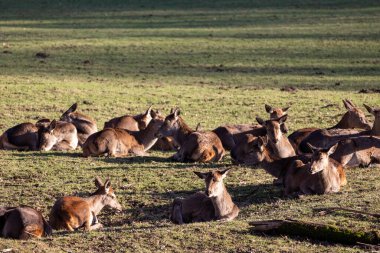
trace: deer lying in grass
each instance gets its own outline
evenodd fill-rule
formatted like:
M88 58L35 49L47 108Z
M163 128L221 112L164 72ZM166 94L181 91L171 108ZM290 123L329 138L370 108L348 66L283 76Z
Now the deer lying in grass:
M61 121L63 121L74 124L77 129L78 137L78 142L80 146L82 146L88 137L92 134L96 132L97 132L97 126L95 120L88 116L76 111L77 109L77 103L74 103L65 113L64 112L60 118Z
M284 183L285 189L284 194L288 196L294 193L300 193L300 195L307 194L320 194L335 193L340 191L340 187L343 185L342 178L343 176L345 182L345 175L341 164L330 158L330 155L334 152L337 147L337 144L327 149L318 149L310 145L309 145L313 152L312 157L309 163L305 164L301 160L296 160L288 170L284 177ZM343 172L343 175L340 173Z
M146 155L146 151L150 149L154 145L157 140L156 133L163 123L164 118L157 112L152 111L151 113L153 118L145 129L137 132L128 132L127 130L118 128L106 128L90 136L84 144L83 147L83 157L106 155L113 157L121 157L128 156L130 153L141 156Z
M19 207L0 207L0 236L5 238L22 239L27 239L35 237L40 238L38 237L48 236L52 234L52 230L50 226L43 217L41 213L31 207L25 206Z
M131 131L137 131L145 129L148 125L149 123L152 119L151 113L152 109L151 105L146 111L145 113L139 114L134 116L128 115L126 115L119 117L114 118L104 123L104 128L119 128Z
M97 189L90 197L84 198L73 196L66 196L57 200L52 208L50 215L49 222L53 229L63 229L73 231L83 227L87 231L98 229L103 227L101 223L98 222L97 216L103 208L104 206L108 206L118 211L122 211L122 207L117 200L109 179L103 184L101 180L96 176L95 183Z
M264 129L260 125L244 124L239 124L237 125L229 125L221 126L213 130L218 136L222 142L223 146L226 150L231 150L235 145L239 143L245 138L244 135L246 134L250 134L258 136L261 136L266 134ZM286 114L290 107L282 108L274 108L266 104L265 105L266 111L270 114L270 118L273 119L278 118ZM287 133L288 129L286 125L282 123L281 128L284 133Z
M367 120L363 111L359 108L351 101L347 99L342 100L344 105L347 110L345 114L343 115L341 119L336 125L326 129L327 131L331 130L333 131L337 129L351 129L357 128L369 130L371 127ZM297 149L300 147L300 143L305 139L312 133L318 130L323 130L319 128L304 128L295 131L288 137L295 145ZM305 153L309 149L305 143L302 147L302 149ZM342 131L338 130L336 131Z
M172 137L179 146L179 150L172 158L175 160L182 162L217 162L221 160L225 154L225 151L221 142L217 135L213 132L209 131L194 131L189 127L180 116L180 112L178 108L166 117L164 122L156 136L160 138L165 137Z
M57 121L53 120L47 127L39 127L40 150L44 151L55 150L61 151L74 150L78 147L78 136L76 127L73 124L61 121Z
M205 180L206 187L205 192L198 192L184 199L176 198L173 202L170 213L170 220L177 224L197 222L205 222L215 220L226 221L230 221L237 217L239 212L239 208L234 203L223 182L224 179L230 169L220 171L218 170L207 172L209 173L193 172L199 177Z
M301 142L300 147L300 151L306 152L310 149L307 148L307 143L309 143L317 148L325 148L330 147L340 141L346 139L367 135L380 136L380 109L376 109L368 106L364 104L364 105L368 111L375 116L375 120L373 126L371 130L363 131L360 132L356 130L344 129L332 129L328 130L324 129L322 130L318 130L313 132Z
M39 138L38 134L39 128L43 127L50 123L50 120L46 119L41 119L34 124L32 123L22 123L11 128L5 131L0 137L0 149L11 150L17 150L24 151L28 150L30 151L34 151L38 150L39 146Z

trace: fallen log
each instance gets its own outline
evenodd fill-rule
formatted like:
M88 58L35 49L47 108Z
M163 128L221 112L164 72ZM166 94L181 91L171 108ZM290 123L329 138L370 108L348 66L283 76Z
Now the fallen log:
M253 233L262 232L267 234L271 234L295 236L306 237L310 239L318 240L351 245L359 244L374 245L380 244L380 231L370 231L366 232L362 231L354 231L346 228L342 228L335 226L322 224L312 223L301 221L288 219L284 220L272 220L251 222L252 227L249 231Z

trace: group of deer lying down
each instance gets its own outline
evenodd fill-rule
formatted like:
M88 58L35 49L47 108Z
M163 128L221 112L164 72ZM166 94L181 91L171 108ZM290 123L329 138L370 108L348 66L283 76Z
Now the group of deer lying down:
M310 128L299 129L287 136L288 128L286 124L288 108L274 108L265 104L265 108L269 115L269 120L256 118L258 124L225 125L210 131L190 128L181 116L178 108L173 109L166 117L149 107L146 112L135 116L127 115L111 119L104 124L104 129L99 131L93 118L76 111L77 104L72 105L58 120L41 119L35 123L22 123L7 130L0 136L0 149L21 151L34 150L47 151L51 150L64 151L81 148L84 157L95 156L124 157L129 155L144 156L149 149L177 151L170 159L180 162L219 162L225 155L225 150L229 150L233 163L262 168L275 178L273 183L282 187L286 197L319 194L337 193L347 182L344 169L358 167L380 167L380 108L374 108L364 104L366 110L375 117L373 125L369 124L363 111L346 98L343 103L347 111L336 125L326 129ZM9 207L0 207L0 236L21 239L50 235L53 229L62 229L73 231L82 228L87 231L102 228L96 216L105 205L122 212L122 207L117 200L109 179L103 183L101 179L95 178L96 191L86 198L71 196L66 196L57 200L52 208L47 222L40 212L29 206ZM176 224L217 220L230 221L237 217L239 209L234 203L223 182L231 168L206 172L194 172L197 176L205 181L205 191L198 192L186 198L175 198L171 206L169 219Z

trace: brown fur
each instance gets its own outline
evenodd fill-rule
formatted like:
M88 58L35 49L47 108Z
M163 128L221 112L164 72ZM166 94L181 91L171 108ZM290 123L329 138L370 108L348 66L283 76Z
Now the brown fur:
M63 151L70 150L75 150L78 145L78 137L76 128L73 124L61 121L56 122L54 119L47 127L41 126L39 129L39 137L40 141L39 145L39 149L44 151L55 150Z
M152 118L151 114L151 110L152 106L150 106L145 113L139 114L134 116L128 115L126 115L119 117L114 118L104 123L104 128L119 128L131 131L137 131L145 129L148 125Z
M170 216L171 221L178 224L197 222L205 222L214 220L227 221L235 219L238 215L239 209L233 202L231 197L223 183L223 179L226 175L229 169L221 171L216 170L205 173L195 172L199 177L205 180L206 188L205 192L198 192L184 199L175 199L171 207Z
M38 134L39 127L32 123L22 123L11 128L5 131L0 137L0 149L13 150L21 150L25 151L28 150L33 151L38 150L38 145L39 141Z
M123 209L118 202L109 180L107 179L104 185L99 178L95 178L95 184L98 190L89 197L84 198L73 196L66 196L57 200L51 210L49 221L51 226L55 229L63 229L73 231L82 227L88 231L101 228L102 226L98 221L96 217L105 205L120 211Z

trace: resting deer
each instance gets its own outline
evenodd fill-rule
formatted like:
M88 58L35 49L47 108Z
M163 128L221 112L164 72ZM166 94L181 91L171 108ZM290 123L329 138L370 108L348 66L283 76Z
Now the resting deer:
M239 212L239 208L234 203L223 182L224 179L230 169L220 171L218 170L207 172L209 173L193 172L199 177L205 180L206 187L205 192L198 192L184 199L176 198L173 202L170 213L170 220L177 224L197 222L205 222L215 220L226 221L230 221L236 218Z
M156 133L163 123L163 117L157 112L152 111L152 116L153 118L145 129L137 132L130 132L124 129L116 128L106 128L90 136L84 144L83 147L83 153L84 157L106 155L113 157L121 157L128 156L130 153L141 156L145 155L148 150L154 145L157 140Z
M0 236L5 238L22 239L27 239L35 237L39 238L45 236L49 236L52 234L52 230L50 226L46 221L40 212L31 207L25 206L21 206L19 207L0 207Z
M318 149L310 145L309 145L313 152L312 157L310 162L306 164L299 160L296 160L284 176L285 195L288 196L294 193L309 194L323 194L339 192L342 184L341 180L342 176L340 171L344 172L342 165L329 157L336 150L337 144L327 149ZM344 178L345 180L345 173Z
M333 131L337 129L353 129L356 128L368 130L372 128L366 119L364 112L357 107L353 102L347 99L342 100L344 105L347 110L345 114L344 114L339 122L335 125L331 127L326 129L327 131L331 130ZM306 138L313 132L317 130L322 130L319 128L304 128L295 131L288 137L295 145L298 149L302 141ZM304 151L309 150L305 143L302 149ZM338 130L336 131L342 131Z
M180 112L178 108L166 117L163 124L157 133L157 138L168 137L172 137L179 147L178 151L172 158L181 162L217 162L221 160L225 154L225 151L221 142L217 135L213 132L209 131L201 131L197 132L192 130L184 121L180 116Z
M367 135L380 136L380 109L376 109L364 104L364 105L368 111L375 116L375 120L373 126L371 130L363 131L360 132L355 130L343 129L319 130L315 131L302 141L300 145L300 149L304 152L306 152L309 150L306 147L308 143L318 148L325 148L330 147L340 141L346 139Z
M34 151L38 150L39 146L39 139L38 132L39 128L43 127L50 123L50 120L46 119L41 119L34 124L32 123L22 123L11 128L5 131L0 137L0 149L11 150L16 150L25 151L27 150Z
M257 136L261 136L266 134L265 130L260 125L244 124L239 124L237 125L229 125L221 126L213 130L218 136L222 142L223 146L226 150L231 150L235 145L240 143L245 138L244 135L247 134L251 134ZM270 114L270 118L273 119L278 118L286 114L290 107L280 108L274 108L266 104L265 105L266 111ZM284 133L287 133L288 129L286 125L282 123L281 128Z
M78 136L76 127L73 124L61 121L57 121L53 120L47 127L40 127L39 131L40 145L40 150L44 151L55 150L61 151L74 150L78 147Z
M134 116L128 115L126 115L119 117L114 118L104 123L104 128L119 128L131 131L137 131L145 129L148 125L149 123L152 119L151 113L152 109L151 105L146 111L145 113L139 114Z
M103 227L101 223L98 222L97 216L103 208L104 206L108 206L118 211L122 211L122 207L117 200L114 191L111 186L110 180L108 179L103 183L98 177L94 179L97 189L90 197L84 198L73 196L66 196L57 200L52 208L50 215L49 222L53 229L63 229L73 231L83 227L85 231L95 230Z
M60 118L61 121L63 121L74 124L77 129L78 137L78 142L80 146L82 146L88 137L92 134L96 132L97 132L97 126L95 120L88 116L76 111L77 109L77 103L74 103L65 113L64 112Z

